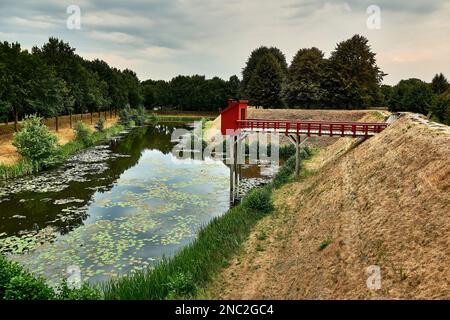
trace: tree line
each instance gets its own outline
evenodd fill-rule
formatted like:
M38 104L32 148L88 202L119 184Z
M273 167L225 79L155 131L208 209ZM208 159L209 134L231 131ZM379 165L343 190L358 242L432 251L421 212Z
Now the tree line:
M372 52L367 39L356 34L351 38L338 44L328 59L324 57L324 52L315 47L300 49L297 53L288 67L284 54L277 48L260 47L252 52L243 71L243 77L241 91L243 97L250 100L250 104L266 107L331 108L364 108L382 105L383 98L380 86L382 80L385 75L376 64L375 53Z
M77 113L108 111L111 113L127 106L134 108L142 104L143 100L142 88L139 80L134 72L128 69L122 71L109 66L106 62L98 59L91 61L86 60L75 53L75 49L68 44L56 38L51 38L41 47L33 47L31 52L22 49L19 43L0 42L0 113L6 121L13 119L16 131L19 118L27 114L36 114L46 118L55 117L58 130L58 115Z
M430 84L418 79L401 80L396 86L382 85L382 80L387 74L381 71L376 62L376 56L365 37L358 35L354 35L350 39L340 42L331 53L329 58L324 58L324 52L317 48L302 48L295 55L290 65L287 64L285 56L277 47L259 47L252 52L243 70L240 91L240 97L250 100L250 105L274 108L315 108L356 109L386 107L391 111L407 111L416 112L431 116L436 120L450 124L450 94L449 83L442 73L436 75Z
M395 86L382 85L384 74L376 63L376 56L365 37L356 34L349 39L338 43L327 59L319 48L300 48L289 65L281 49L273 47L258 47L251 53L242 71L242 80L235 75L226 80L216 77L208 79L201 75L179 75L169 81L149 79L141 82L134 71L128 69L122 70L109 66L106 62L98 59L91 61L81 58L70 45L56 38L51 38L41 47L33 47L31 51L23 50L18 43L0 42L0 115L5 121L14 120L17 128L17 120L28 114L37 114L43 117L55 117L56 123L59 115L77 113L108 111L112 114L129 106L134 109L138 107L200 111L215 111L226 106L226 100L230 98L250 100L250 105L274 108L318 108L351 109L386 107L393 111L412 111L431 115L443 123L449 120L450 97L448 82L443 74L436 75L431 84L415 79L402 80Z

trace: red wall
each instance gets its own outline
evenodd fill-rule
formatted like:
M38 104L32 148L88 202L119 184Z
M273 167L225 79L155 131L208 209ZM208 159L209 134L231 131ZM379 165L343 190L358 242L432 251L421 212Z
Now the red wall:
M236 120L245 120L247 117L247 108L248 100L240 100L239 102L234 100L228 100L228 106L221 114L221 131L222 135L230 134L234 134L238 128ZM246 110L245 111L245 119L240 119L242 109ZM232 132L228 131L226 130L232 130Z

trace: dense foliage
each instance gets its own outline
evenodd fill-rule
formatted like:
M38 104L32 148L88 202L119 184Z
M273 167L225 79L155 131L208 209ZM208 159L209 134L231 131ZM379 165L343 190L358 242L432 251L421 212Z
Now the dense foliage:
M2 255L0 255L0 300L52 300L56 299L71 300L92 300L101 298L100 292L96 289L84 284L78 289L69 288L66 282L64 282L55 290L46 284L45 280L34 276L30 273L22 268L18 263L8 260Z
M59 147L57 137L51 132L47 126L42 123L41 118L35 116L31 116L26 118L23 122L21 130L14 135L13 144L24 158L41 167L47 167L57 162L60 157Z
M372 52L367 39L359 35L355 35L351 38L338 44L329 59L325 59L323 52L316 48L300 49L294 57L291 65L287 68L283 54L278 49L261 47L253 51L243 71L243 80L241 86L242 95L250 100L250 104L271 107L334 108L366 108L380 105L382 101L380 85L384 75L376 64L375 53ZM267 59L268 54L274 59ZM261 68L265 71L261 75Z
M17 132L17 120L28 114L37 114L43 117L55 117L57 130L58 129L58 115L104 110L115 111L129 105L135 109L143 104L143 96L141 83L134 72L130 70L121 71L111 67L105 62L100 60L88 61L77 55L74 50L69 44L55 38L50 38L48 42L41 47L34 47L31 52L22 49L19 43L0 42L0 113L5 121L14 119Z
M278 48L261 46L252 51L242 71L242 81L235 75L226 80L216 77L208 79L201 75L179 75L168 81L151 79L141 82L134 71L117 69L100 60L88 61L79 56L70 45L56 38L51 38L41 47L35 47L29 52L16 43L0 42L0 118L4 121L14 120L17 129L17 121L29 114L36 114L45 118L54 117L58 129L58 115L86 112L104 112L117 113L126 108L137 109L142 106L148 109L160 109L194 111L216 111L225 107L227 99L245 98L250 100L250 105L277 108L311 108L356 109L378 107L387 107L394 111L413 111L432 115L435 119L445 122L448 107L446 93L450 83L442 73L436 75L430 84L415 79L403 80L396 86L381 85L384 74L377 65L376 56L365 37L355 35L349 39L338 43L328 59L319 48L303 48L298 51L289 66L282 51Z
M238 94L240 83L239 78L235 76L230 77L228 81L215 77L211 79L206 79L205 76L196 75L190 76L185 76L179 75L168 82L160 80L159 81L147 80L142 83L144 95L144 104L146 108L168 108L189 111L218 111L218 109L226 107L228 98L238 98Z

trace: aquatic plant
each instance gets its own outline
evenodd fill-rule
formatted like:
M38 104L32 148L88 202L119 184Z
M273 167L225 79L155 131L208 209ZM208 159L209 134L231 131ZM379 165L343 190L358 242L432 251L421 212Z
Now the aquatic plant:
M223 215L214 219L200 231L196 240L182 249L172 258L164 259L152 269L135 272L119 278L110 280L102 285L102 291L105 299L166 299L194 297L198 289L204 287L224 265L224 261L228 261L237 251L248 236L256 222L264 215L254 214L254 206L238 205ZM262 207L263 211L268 211L267 200L271 193L273 188L289 181L285 175L292 175L294 168L292 164L296 158L288 160L286 165L282 167L282 178L277 178L280 173L276 175L277 184L269 184L264 191L257 191L252 197L265 199ZM256 203L255 208L262 209Z

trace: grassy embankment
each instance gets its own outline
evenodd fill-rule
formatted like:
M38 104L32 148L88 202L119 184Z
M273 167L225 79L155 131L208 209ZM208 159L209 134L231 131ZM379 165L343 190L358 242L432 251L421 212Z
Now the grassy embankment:
M272 182L264 187L255 189L245 196L241 204L231 209L224 215L214 219L200 231L197 239L177 253L173 258L164 260L151 270L139 272L111 280L102 286L103 295L105 299L165 299L194 298L219 271L229 263L229 259L238 251L241 245L247 238L256 222L272 211L273 207L271 195L273 190L277 189L290 180L295 166L295 158L291 157L283 166L274 178ZM302 159L307 159L310 155L309 149L302 149Z

